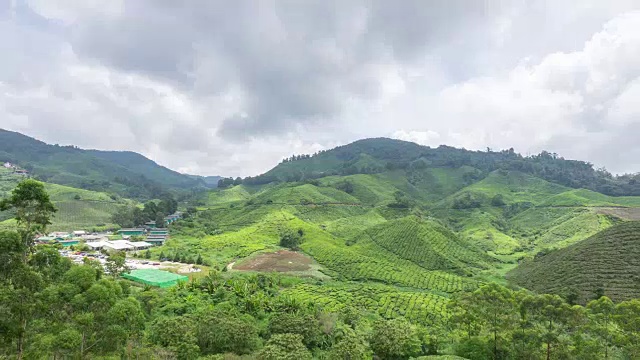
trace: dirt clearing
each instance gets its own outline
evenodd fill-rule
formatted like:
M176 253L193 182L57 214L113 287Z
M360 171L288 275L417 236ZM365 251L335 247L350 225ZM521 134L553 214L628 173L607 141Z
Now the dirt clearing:
M313 260L305 255L297 252L285 250L281 250L273 253L264 253L241 261L233 265L233 270L256 271L296 272L311 270L312 268Z
M597 209L598 213L610 215L618 217L627 220L640 220L640 208L632 208L610 207L602 207Z

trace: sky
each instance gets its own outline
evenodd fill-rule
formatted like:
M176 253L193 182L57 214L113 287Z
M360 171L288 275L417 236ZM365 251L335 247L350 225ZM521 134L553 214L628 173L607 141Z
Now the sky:
M119 0L0 0L0 128L21 132L44 141L87 148L137 151L161 164L181 172L203 175L251 176L263 173L291 154L311 153L369 137L392 137L434 147L443 144L470 149L513 149L525 155L547 150L572 159L586 160L615 173L640 172L640 2L636 0L515 0L511 1L423 0L229 0L225 1Z

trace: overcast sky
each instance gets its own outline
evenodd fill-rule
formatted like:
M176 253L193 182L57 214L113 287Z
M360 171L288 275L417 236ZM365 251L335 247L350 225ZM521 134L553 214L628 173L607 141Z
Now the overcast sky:
M545 149L572 158L590 161L615 172L640 172L640 2L636 0L549 0L545 1L405 0L277 0L192 0L0 0L0 128L18 131L50 143L73 144L81 147L137 151L174 170L203 175L247 176L262 173L293 153L309 153L367 137L393 137L431 146L445 144L469 149L514 148L525 155Z

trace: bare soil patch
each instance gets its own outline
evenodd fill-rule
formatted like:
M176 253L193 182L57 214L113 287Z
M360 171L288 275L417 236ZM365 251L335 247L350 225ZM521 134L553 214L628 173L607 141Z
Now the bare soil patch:
M617 207L619 208L613 207L600 207L597 211L602 214L612 215L626 220L640 220L640 208L625 208Z
M276 252L259 254L258 255L234 264L233 270L258 271L295 272L311 270L313 262L313 260L305 255L298 252L285 250L281 250Z

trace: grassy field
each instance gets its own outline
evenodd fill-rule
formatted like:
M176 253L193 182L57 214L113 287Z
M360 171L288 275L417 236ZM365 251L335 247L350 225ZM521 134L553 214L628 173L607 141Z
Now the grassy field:
M508 278L518 284L532 290L543 293L553 293L565 295L572 291L576 293L580 302L584 302L594 297L597 289L602 287L604 294L617 301L640 297L640 279L638 275L640 271L640 222L627 222L618 224L596 234L585 240L565 248L538 255L535 259L523 263L507 274Z
M53 219L49 229L53 231L69 231L82 229L89 230L101 230L118 227L110 221L112 216L121 206L135 204L130 200L121 198L104 193L74 188L55 184L45 183L45 188L55 206L58 210ZM15 186L24 178L0 167L0 198L8 196ZM6 221L12 214L7 213L0 217L0 228L9 229L14 227L13 221Z

